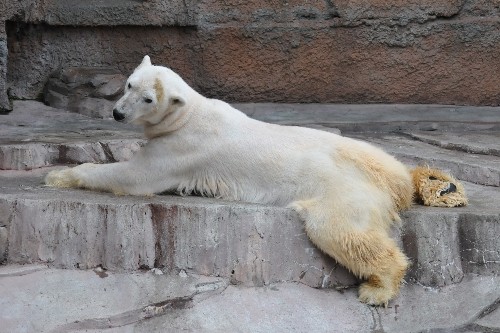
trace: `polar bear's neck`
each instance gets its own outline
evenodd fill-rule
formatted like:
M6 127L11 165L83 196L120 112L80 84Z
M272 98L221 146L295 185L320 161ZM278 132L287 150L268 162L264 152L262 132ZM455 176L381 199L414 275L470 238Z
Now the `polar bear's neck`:
M190 104L182 107L171 113L167 113L164 119L162 119L159 123L151 125L145 125L144 130L145 136L149 139L151 139L167 135L172 132L176 131L185 126L189 121L196 109L196 105Z

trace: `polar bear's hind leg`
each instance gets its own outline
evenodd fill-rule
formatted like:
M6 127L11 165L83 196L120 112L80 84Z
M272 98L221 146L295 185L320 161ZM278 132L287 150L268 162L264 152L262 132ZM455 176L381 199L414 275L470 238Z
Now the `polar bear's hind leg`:
M380 228L380 222L374 221L367 223L360 223L358 219L373 218L379 218L377 214L366 213L361 210L354 210L350 213L335 214L335 208L325 207L324 200L316 200L297 201L291 206L296 209L305 221L306 232L313 243L357 276L366 280L359 289L359 301L374 305L387 305L388 301L398 294L401 281L405 274L408 266L408 260L384 228ZM363 212L361 215L355 212Z

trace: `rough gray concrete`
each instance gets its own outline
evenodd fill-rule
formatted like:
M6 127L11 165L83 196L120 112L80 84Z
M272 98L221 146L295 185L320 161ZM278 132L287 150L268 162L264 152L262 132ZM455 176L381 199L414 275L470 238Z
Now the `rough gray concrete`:
M500 308L498 304L500 300L496 302L498 303L491 306L491 309L486 309L489 311L486 311L485 315L481 319L477 320L476 324L481 331L487 331L488 328L496 327L500 327Z
M9 100L7 92L7 65L8 55L7 40L6 35L0 32L0 111L8 111L12 110L12 106Z
M0 147L0 169L27 170L59 164L74 164L87 162L106 163L126 160L130 158L134 152L138 150L143 142L142 140L128 139L119 139L115 140L105 140L89 143L85 142L43 143L33 143L4 145Z
M500 270L500 243L498 235L500 234L500 224L498 221L498 216L493 216L486 214L474 217L466 214L462 218L462 223L459 224L459 234L461 246L462 267L464 271L488 275L498 274Z
M283 284L261 290L240 289L229 286L223 294L200 303L179 315L168 314L162 318L158 318L133 325L127 332L182 330L210 332L230 331L253 332L268 332L272 331L291 332L423 332L441 329L445 332L452 332L476 326L477 321L483 322L486 329L498 330L498 322L482 321L485 309L498 307L499 291L499 278L468 278L463 284L441 289L427 289L417 285L403 286L401 294L387 309L367 307L361 304L355 304L355 290L349 290L341 294L335 291L312 290L302 286ZM226 304L232 304L231 309L226 308Z
M17 170L26 170L59 164L71 164L87 162L94 162L98 163L119 161L128 159L144 143L143 136L138 128L131 126L118 126L114 120L94 120L84 116L45 106L39 102L25 101L15 101L15 110L7 115L2 115L0 125L0 169ZM33 119L33 113L37 113L37 118Z
M439 105L386 104L354 105L332 104L298 104L276 103L232 103L235 107L253 118L268 122L277 123L285 125L296 125L303 126L309 124L318 124L328 127L338 128L344 133L375 132L424 132L441 133L451 131L456 131L460 133L472 131L476 133L483 131L498 132L500 128L500 107Z
M41 176L47 172L42 169L36 172L8 171L0 172L0 205L9 223L9 241L8 262L22 263L44 261L58 267L92 268L99 265L114 270L131 270L143 267L164 267L169 270L184 269L202 274L229 277L233 282L259 286L279 281L299 281L313 287L330 287L352 285L356 280L332 260L318 251L305 235L302 222L294 213L286 209L192 197L158 196L152 198L118 197L109 194L78 190L65 190L41 187ZM495 235L500 223L500 212L495 202L500 202L500 190L466 183L471 205L462 208L446 209L417 206L402 215L404 222L402 232L403 248L414 264L407 277L425 285L441 286L460 282L464 274L471 272L483 275L496 275L500 273L500 241Z
M500 147L498 143L500 142L500 132L470 132L466 133L448 132L444 132L440 131L436 132L415 132L407 134L412 138L440 147L453 150L461 151L476 154L500 156Z
M497 156L478 154L469 154L460 150L455 150L441 149L430 144L405 138L404 136L384 133L375 135L356 135L356 137L375 144L383 148L389 153L395 156L400 160L411 165L423 165L427 164L431 166L449 171L457 178L479 184L498 187L500 184L500 158ZM492 145L497 141L497 137L493 135L489 139Z
M158 275L149 271L124 274L108 272L99 268L86 271L41 269L37 266L32 272L26 271L19 275L18 267L0 267L0 288L2 295L0 302L0 315L3 332L63 332L124 326L162 315L169 312L191 307L195 298L223 291L228 283L224 279L191 276L181 277L174 275Z
M422 105L332 105L250 104L234 104L239 109L256 119L287 125L307 126L336 132L336 127L348 136L355 136L375 142L412 164L426 163L450 170L460 179L490 185L499 184L500 160L495 153L500 127L500 107L465 107ZM48 107L34 101L15 101L14 112L0 117L0 169L29 169L63 163L106 162L125 159L143 143L140 128L120 124L110 120L93 120L83 116ZM447 146L437 143L408 139L409 134L417 137L446 136ZM398 135L364 134L374 132L402 132ZM480 145L485 153L481 154L478 141L473 138L481 137ZM466 140L460 135L467 131L470 139ZM477 154L465 154L469 151ZM38 116L33 119L34 112ZM128 149L118 149L124 146Z
M462 266L460 249L462 245L459 240L458 227L458 221L461 215L445 212L428 214L422 209L419 215L417 212L405 213L405 229L403 235L403 247L408 256L412 259L412 267L409 276L423 284L429 286L442 286L460 282L464 275L464 270Z
M6 259L7 255L8 243L8 230L6 226L0 226L0 263L3 263Z
M499 308L500 290L500 278L468 275L461 284L437 289L428 288L417 285L407 285L402 288L401 295L391 302L388 308L375 308L358 303L355 289L341 290L319 290L295 283L278 283L263 287L245 287L229 285L227 280L182 273L177 275L157 275L151 271L131 273L116 273L99 269L84 271L49 269L45 266L8 266L0 268L0 315L3 330L10 332L89 332L96 333L171 332L353 332L361 333L368 332L497 332L500 328L496 314Z
M152 198L136 197L117 197L110 194L45 188L40 185L45 170L39 170L35 176L22 172L0 172L0 205L6 213L9 224L9 250L8 261L22 263L43 261L58 267L75 268L91 268L101 265L106 268L116 270L134 270L143 267L164 267L169 271L182 269L195 271L200 274L226 277L235 283L258 286L279 281L298 281L314 287L328 287L352 285L357 281L329 257L319 252L309 241L303 229L303 224L292 211L281 208L190 197L158 196Z

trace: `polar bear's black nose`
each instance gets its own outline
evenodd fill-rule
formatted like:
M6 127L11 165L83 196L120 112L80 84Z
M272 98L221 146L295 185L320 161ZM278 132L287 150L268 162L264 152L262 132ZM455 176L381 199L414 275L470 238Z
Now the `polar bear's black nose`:
M113 109L113 118L117 121L121 121L126 117L116 109Z
M457 188L455 184L453 183L449 183L448 187L442 190L439 194L439 196L441 196L449 193L453 193L457 191Z

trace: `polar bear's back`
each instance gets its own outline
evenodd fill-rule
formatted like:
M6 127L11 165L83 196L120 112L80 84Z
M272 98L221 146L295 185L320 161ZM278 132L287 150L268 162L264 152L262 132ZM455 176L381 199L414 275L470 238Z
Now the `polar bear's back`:
M248 117L225 102L207 99L202 105L206 107L195 115L186 130L189 134L191 143L199 153L196 158L192 183L218 183L226 190L218 195L224 198L262 203L285 204L313 195L322 196L339 188L345 192L368 192L374 187L390 193L398 207L405 207L407 192L411 193L411 184L408 172L402 164L378 148L366 143L324 131L314 129L265 123ZM188 147L183 143L180 147Z
M287 167L281 166L288 176L296 177L298 182L309 182L308 186L325 186L329 185L337 189L343 186L348 186L351 191L362 191L354 187L365 182L371 184L382 192L389 193L397 211L406 208L411 204L412 194L411 178L408 169L403 164L381 149L368 143L319 130L293 126L283 126L259 123L257 127L265 130L263 133L265 148L279 160L284 160ZM252 142L258 137L254 133ZM257 152L259 147L254 147Z

